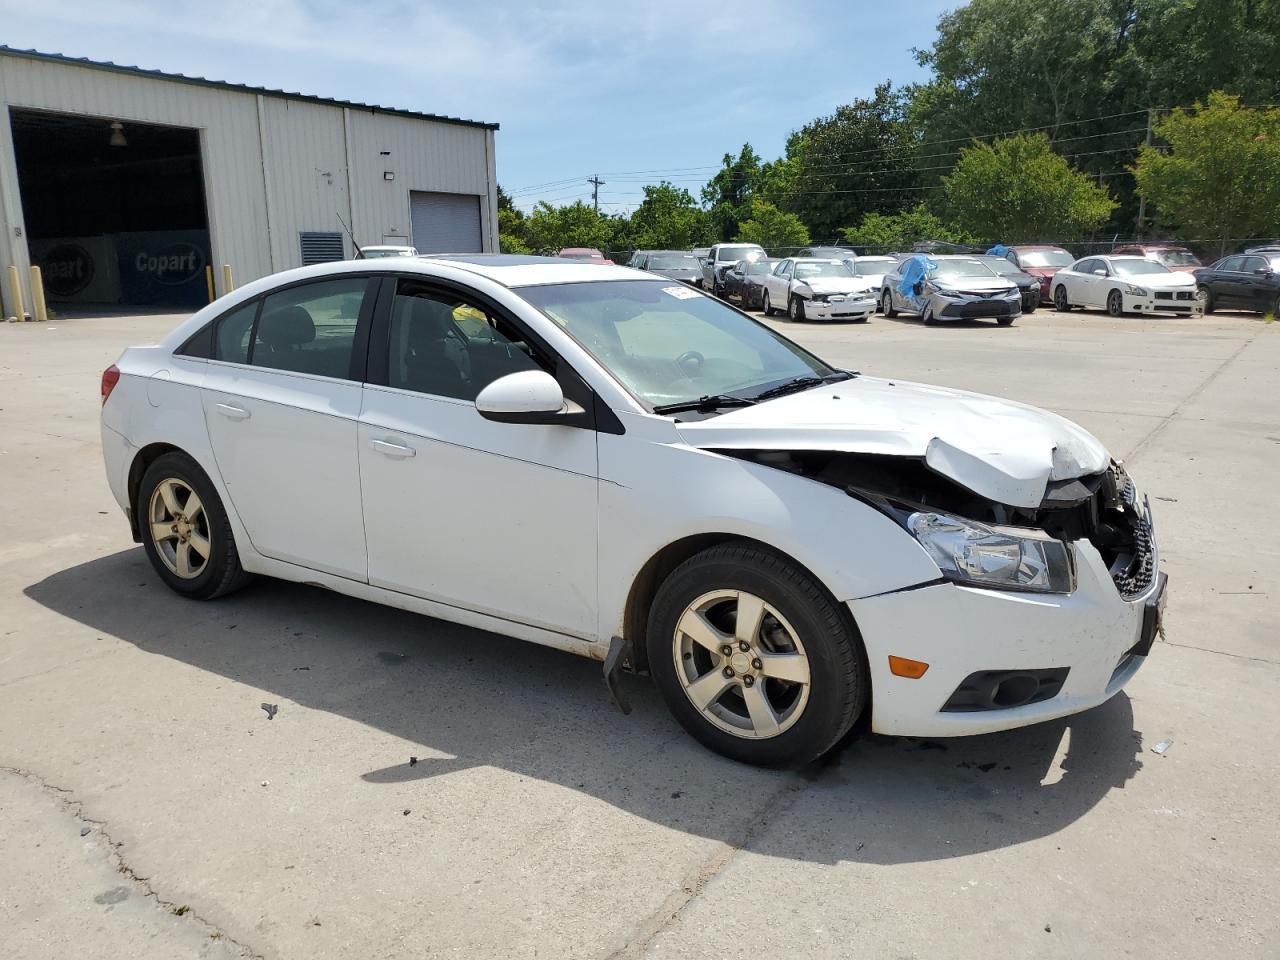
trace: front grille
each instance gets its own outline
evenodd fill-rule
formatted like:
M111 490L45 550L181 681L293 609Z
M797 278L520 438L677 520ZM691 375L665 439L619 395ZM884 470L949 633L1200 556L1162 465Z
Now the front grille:
M1008 316L1013 312L1012 305L1005 301L1001 300L954 304L948 304L943 310L941 315L965 318L980 318L1003 317Z
M1174 296L1173 292L1155 292L1155 299L1160 300L1172 300Z
M1128 522L1130 538L1126 548L1117 552L1110 568L1110 573L1120 594L1126 599L1133 599L1146 592L1154 581L1157 563L1157 554L1150 517L1144 505L1139 505L1137 491L1131 479L1121 466L1113 463L1110 471L1123 516Z
M1169 291L1165 292L1155 292L1155 300L1169 300L1190 301L1194 299L1194 294L1190 291Z

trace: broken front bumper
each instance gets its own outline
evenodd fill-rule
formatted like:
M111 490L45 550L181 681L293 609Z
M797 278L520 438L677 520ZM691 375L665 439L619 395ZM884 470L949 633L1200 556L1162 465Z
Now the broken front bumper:
M1160 623L1166 580L1161 573L1141 595L1129 600L1122 598L1102 558L1088 541L1076 542L1078 588L1068 596L990 590L943 583L852 601L848 605L863 637L872 678L872 729L885 735L958 736L1005 730L1076 713L1103 703L1121 689L1145 661ZM990 703L980 708L944 709L977 674L1040 675L1066 668L1066 675L1047 698L1008 707ZM889 654L929 664L922 678L910 679L894 675L889 668Z
M825 301L805 300L805 319L820 320L860 320L868 318L874 311L878 303L873 297L851 297L838 299L834 297Z

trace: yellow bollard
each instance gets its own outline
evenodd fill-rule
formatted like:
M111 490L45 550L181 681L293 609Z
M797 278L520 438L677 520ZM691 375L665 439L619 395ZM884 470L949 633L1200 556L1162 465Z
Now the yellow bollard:
M206 265L205 270L207 286L208 302L211 303L217 298L215 287L214 273L212 265Z
M22 295L19 272L16 266L10 265L8 269L9 280L14 310L14 318L20 322L29 319L25 311Z
M48 314L42 278L41 268L34 264L30 268L31 293L36 321L44 322L48 320Z
M222 267L223 291L223 295L233 292L234 288L232 269L230 265L224 264Z

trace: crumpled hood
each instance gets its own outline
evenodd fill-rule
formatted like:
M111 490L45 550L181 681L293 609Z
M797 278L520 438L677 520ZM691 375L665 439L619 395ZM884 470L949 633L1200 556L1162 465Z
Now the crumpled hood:
M803 284L816 294L848 294L863 293L870 289L868 285L859 278L851 277L816 277L799 280L798 283Z
M704 449L827 450L924 458L930 468L978 494L1007 505L1034 508L1043 500L1048 482L1095 474L1105 469L1110 461L1105 447L1087 431L1064 418L1038 408L975 393L921 384L860 376L721 414L707 420L678 424L678 429L685 442Z

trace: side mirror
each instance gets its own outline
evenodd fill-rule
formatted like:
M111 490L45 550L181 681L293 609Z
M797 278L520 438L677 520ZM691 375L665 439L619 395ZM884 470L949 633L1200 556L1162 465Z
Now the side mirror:
M1254 269L1254 274L1265 276L1271 273L1270 269L1264 267Z
M1103 277L1107 276L1107 271L1103 268L1095 268L1092 272L1094 275Z
M561 387L551 375L541 370L529 370L506 375L493 381L477 394L476 409L486 419L498 422L544 424L556 423L562 415L569 411Z

